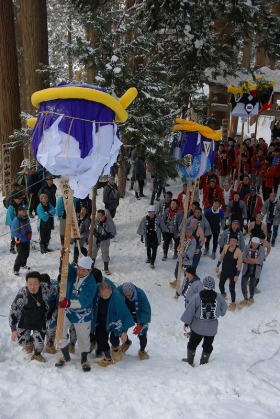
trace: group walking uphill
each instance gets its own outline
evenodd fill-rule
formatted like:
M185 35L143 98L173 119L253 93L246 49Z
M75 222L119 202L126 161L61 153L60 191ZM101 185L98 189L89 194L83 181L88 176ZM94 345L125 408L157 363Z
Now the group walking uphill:
M147 250L143 265L154 270L150 275L156 275L155 267L170 268L170 286L176 289L174 299L184 298L185 311L182 315L183 328L188 338L187 355L182 361L193 366L198 345L203 342L200 364L207 364L213 350L213 344L218 328L218 318L230 312L252 306L261 290L261 274L267 258L277 243L278 230L280 222L280 201L277 196L280 179L280 144L275 139L267 151L263 140L251 145L248 140L235 146L235 141L229 138L228 144L220 144L216 153L215 165L200 178L201 199L194 185L183 184L183 189L178 196L168 190L160 201L165 177L159 172L153 174L153 193L146 213L139 215L137 234ZM111 240L117 235L114 219L119 203L119 192L114 177L110 176L103 190L104 209L100 209L91 218L91 202L89 198L73 200L80 236L79 242L74 240L73 262L68 266L66 297L59 301L60 276L56 281L50 281L48 275L30 270L27 265L32 237L30 200L35 195L23 196L23 190L15 182L12 195L6 198L7 211L6 223L10 228L11 237L10 252L16 255L13 270L15 275L19 275L20 269L27 269L26 285L20 289L12 304L9 317L13 341L17 341L26 353L32 354L31 359L44 362L43 350L49 354L56 354L55 342L58 308L64 309L63 328L60 346L62 355L55 363L56 368L63 368L70 364L77 343L80 354L81 370L87 372L91 370L90 356L98 357L97 366L106 367L122 361L134 342L133 335L138 337L137 358L142 361L149 359L147 334L151 318L151 307L145 291L132 281L117 285L105 276L112 274L109 269ZM56 188L51 178L37 191L38 205L32 209L38 217L37 227L40 233L40 251L44 255L52 251L49 247L55 216L59 218L61 246L64 247L66 214L62 198L56 199ZM131 180L137 200L145 197L143 190L146 173L145 158L139 154L133 161L133 172ZM219 281L218 286L220 293L215 291L215 280L211 275L201 276L201 264L210 256ZM87 243L91 224L93 232L92 254L88 255ZM103 263L103 273L95 267L100 249ZM236 296L236 287L239 281L243 298L238 304ZM162 243L163 257L157 259L159 247ZM227 282L230 300L227 304Z

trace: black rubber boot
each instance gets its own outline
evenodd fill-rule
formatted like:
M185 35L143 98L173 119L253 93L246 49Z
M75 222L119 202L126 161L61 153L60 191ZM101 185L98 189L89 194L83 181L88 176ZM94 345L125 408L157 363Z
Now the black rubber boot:
M88 372L92 369L91 368L87 359L87 357L88 353L86 352L82 352L81 355L81 359L82 369L84 372Z
M10 248L10 253L15 254L16 254L15 247L16 246L11 245Z
M274 247L275 246L276 236L273 236L271 242L271 246Z
M271 237L271 232L267 234L267 240L270 244Z
M46 253L45 248L45 244L40 244L40 250L42 254L45 254Z
M207 364L209 360L211 353L210 354L203 351L201 357L200 361L200 365Z
M187 358L183 358L181 361L189 363L192 367L193 366L195 354L195 351L193 350L187 349Z
M67 346L61 349L63 356L63 357L59 359L59 361L54 365L59 368L63 367L66 363L71 361L70 355L69 353L68 344Z

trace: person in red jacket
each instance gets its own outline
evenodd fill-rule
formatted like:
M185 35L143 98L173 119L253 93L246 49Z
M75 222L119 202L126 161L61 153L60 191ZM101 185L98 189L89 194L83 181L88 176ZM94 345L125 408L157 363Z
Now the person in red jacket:
M245 196L250 193L250 188L255 185L253 185L250 180L250 177L246 174L244 174L243 179L243 181L239 183L236 190L240 193L240 199L243 200L244 200Z
M273 162L273 166L275 167L274 186L274 191L276 194L277 196L278 188L278 187L280 183L280 148L276 147L274 153Z
M199 189L205 191L206 186L209 185L211 179L215 179L216 180L216 184L219 185L219 180L218 176L214 173L214 169L212 167L208 172L201 176L199 184Z
M184 208L186 196L187 188L187 183L183 184L183 191L178 194L177 200L179 205L178 208L180 210L184 213ZM189 204L190 204L192 194L191 190L189 193ZM188 210L189 208L190 205L188 205Z
M256 146L256 150L259 151L257 150L262 149L263 151L264 156L268 155L267 154L267 145L264 139L263 138L259 138L258 143Z
M221 158L219 160L219 168L218 168L220 175L220 186L223 187L226 180L227 180L228 176L231 176L232 166L232 162L231 158L227 155L227 151L225 150L223 150L221 154L222 154Z
M251 186L250 191L250 193L245 196L244 201L245 204L247 208L247 220L251 222L251 221L255 221L256 217L256 214L260 213L262 208L263 204L262 198L258 195L256 193L256 188L255 186Z
M220 192L218 198L220 199L221 203L221 208L225 213L229 202L233 200L234 191L231 187L230 189L230 184L227 180L224 184L224 188L220 190Z
M250 166L247 161L248 159L248 157L246 153L243 153L241 159L240 176L240 180L242 181L245 174L248 175L250 172ZM238 170L239 166L237 164L234 174L234 180L237 180L238 178Z
M263 200L266 201L269 197L269 196L272 191L274 183L275 169L273 165L272 167L272 158L268 155L265 160L265 162L262 166L260 173L262 178L262 188Z
M251 179L256 188L258 193L260 192L260 181L261 175L260 177L260 172L262 165L265 161L265 157L263 154L263 149L260 148L257 152L252 158L251 169Z
M220 186L216 184L216 182L215 178L213 178L210 180L210 184L205 187L203 197L203 201L204 209L207 210L207 209L212 207L214 199L218 198L219 195L221 190Z

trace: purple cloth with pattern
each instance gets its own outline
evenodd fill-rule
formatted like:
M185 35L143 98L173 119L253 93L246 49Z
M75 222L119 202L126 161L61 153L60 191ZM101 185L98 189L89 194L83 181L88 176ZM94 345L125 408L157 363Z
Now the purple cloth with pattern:
M91 121L102 122L102 124L96 124L96 132L98 132L99 126L114 122L116 113L105 105L87 100L83 99L72 99L60 99L43 102L40 105L39 112L48 111L80 119L75 119L67 117L62 118L58 126L59 130L74 137L79 142L79 146L81 153L81 158L85 158L89 153L93 146L92 137L92 122L86 122L84 119ZM33 134L32 145L35 157L36 158L39 145L42 137L43 131L50 127L60 115L39 113L37 122L32 134ZM105 92L107 90L96 86L78 83L76 84L63 84L52 87L52 88L75 87L89 88Z

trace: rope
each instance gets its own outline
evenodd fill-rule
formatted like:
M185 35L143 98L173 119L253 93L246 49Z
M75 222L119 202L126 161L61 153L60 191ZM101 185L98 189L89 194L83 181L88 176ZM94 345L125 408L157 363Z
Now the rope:
M45 111L40 111L39 114L44 114L48 115L48 114L60 116L64 116L63 117L72 119L72 123L74 120L78 120L86 122L95 123L102 124L100 123L109 124L113 124L116 122L112 121L113 122L105 121L100 121L90 120L82 118L75 117L59 113L55 112Z

